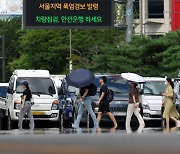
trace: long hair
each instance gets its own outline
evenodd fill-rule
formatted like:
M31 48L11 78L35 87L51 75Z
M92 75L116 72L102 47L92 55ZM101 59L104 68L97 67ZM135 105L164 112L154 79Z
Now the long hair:
M32 99L32 95L29 85L24 85L30 94Z
M173 90L174 88L174 84L171 78L170 78L165 79L169 82L172 88Z

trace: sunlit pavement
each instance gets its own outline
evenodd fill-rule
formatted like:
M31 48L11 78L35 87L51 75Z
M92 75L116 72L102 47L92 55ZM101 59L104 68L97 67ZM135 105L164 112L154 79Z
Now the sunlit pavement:
M152 122L146 125L147 127L143 128L139 128L135 126L126 130L124 127L124 123L120 123L118 129L110 128L111 124L107 123L102 123L101 125L102 127L98 129L86 128L85 125L80 129L64 128L50 128L53 126L48 123L38 123L38 127L34 131L30 131L26 128L24 131L20 131L17 129L13 129L9 131L0 130L0 154L25 154L33 153L38 154L45 153L52 154L56 153L65 154L114 154L133 154L131 153L140 154L180 154L179 146L180 148L180 129L175 127L168 130L160 127L160 122ZM49 125L49 128L45 127Z
M164 128L142 128L138 127L140 128L135 128L131 130L127 130L119 128L115 129L113 128L100 128L96 129L90 128L79 128L81 129L65 128L61 129L57 128L38 128L33 131L29 131L28 129L22 130L24 131L19 131L18 129L14 129L10 131L5 131L1 130L0 133L0 137L3 135L7 136L10 135L57 135L70 134L68 135L75 134L93 134L97 135L104 134L114 134L118 135L127 134L156 134L173 133L180 134L180 128L173 127L168 130Z
M127 154L131 153L140 154L180 154L179 146L180 148L180 133L179 128L173 128L169 130L164 129L160 128L146 128L140 129L143 131L134 130L130 133L128 133L123 129L103 128L95 130L90 128L74 129L69 128L65 129L51 128L46 129L42 128L38 128L33 131L28 130L20 131L16 129L9 131L0 131L0 154L7 154L11 153L15 154L34 153L47 153L54 154L52 153L73 154L102 154L106 153L117 154Z
M20 131L18 129L14 129L10 131L5 131L1 130L0 133L1 137L3 135L38 135L54 135L71 134L137 134L135 133L139 134L158 133L162 133L167 132L167 130L160 128L146 128L131 130L130 132L126 130L122 129L106 128L92 129L94 128L84 128L78 129L66 128L62 129L56 128L38 128L40 129L36 129L33 131L26 130ZM177 129L173 131L169 131L169 132L173 132L180 133L180 132L178 128L175 128Z

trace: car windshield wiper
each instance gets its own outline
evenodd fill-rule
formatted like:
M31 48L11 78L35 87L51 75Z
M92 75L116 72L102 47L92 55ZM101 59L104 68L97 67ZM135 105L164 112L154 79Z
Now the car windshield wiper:
M125 92L127 91L114 91L114 93L127 94L129 93L129 91Z
M40 97L40 93L38 92L33 92L31 93Z
M53 94L42 92L35 92L38 93L40 96L40 94L49 95L53 97Z
M160 94L148 93L143 93L146 95L151 95L160 96Z

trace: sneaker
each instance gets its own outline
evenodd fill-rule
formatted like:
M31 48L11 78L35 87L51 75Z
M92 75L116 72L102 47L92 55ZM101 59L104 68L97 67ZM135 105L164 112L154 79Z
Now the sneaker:
M180 121L178 121L177 127L180 127Z
M72 128L79 129L80 129L80 127L74 124L72 124Z
M99 127L98 123L95 123L93 128L96 129Z

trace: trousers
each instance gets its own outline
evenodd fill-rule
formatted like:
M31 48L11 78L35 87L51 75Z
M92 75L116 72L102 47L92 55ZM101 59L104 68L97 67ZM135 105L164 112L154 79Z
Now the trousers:
M129 104L128 106L126 120L126 128L130 128L130 124L131 118L133 114L134 113L138 120L140 125L140 127L144 127L145 126L144 121L140 113L139 114L139 109L134 107L134 106L133 102L132 104Z
M85 108L86 108L88 112L91 116L93 120L94 124L94 127L97 127L98 123L94 112L93 112L91 104L92 102L92 98L89 96L87 96L80 105L78 112L77 118L74 124L75 124L76 127L79 127L80 122Z
M29 101L26 101L24 105L24 108L20 110L18 123L19 129L20 130L24 129L23 128L22 123L23 123L23 119L26 113L28 117L30 122L29 125L30 130L33 130L34 128L34 121L31 109L31 105Z

